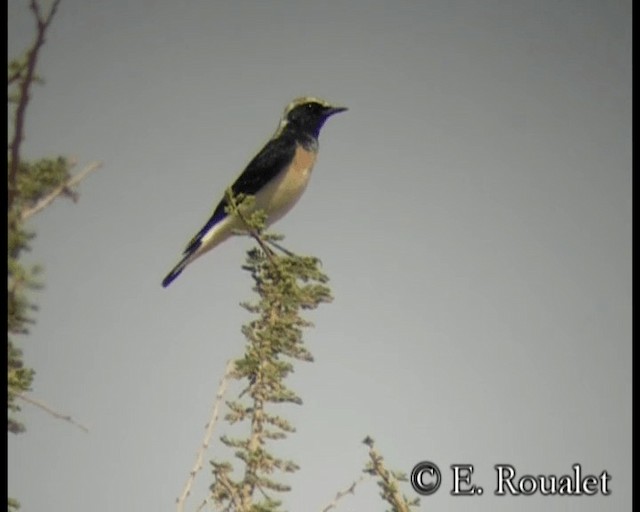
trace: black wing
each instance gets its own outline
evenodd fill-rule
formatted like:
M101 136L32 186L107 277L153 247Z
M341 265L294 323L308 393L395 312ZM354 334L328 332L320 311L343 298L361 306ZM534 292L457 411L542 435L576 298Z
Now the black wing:
M254 195L260 190L291 162L296 150L296 140L283 135L275 139L270 140L265 146L251 161L242 173L231 186L234 196L240 193L247 195ZM228 203L225 195L215 209L211 217L203 227L193 238L186 247L184 254L191 254L200 246L202 238L211 228L227 216L225 209Z

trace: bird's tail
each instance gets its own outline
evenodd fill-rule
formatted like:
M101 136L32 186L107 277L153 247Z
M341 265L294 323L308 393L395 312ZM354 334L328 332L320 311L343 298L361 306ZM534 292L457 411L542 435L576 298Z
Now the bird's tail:
M179 276L190 261L192 256L191 254L184 256L182 260L174 267L162 281L162 285L165 289L167 287Z

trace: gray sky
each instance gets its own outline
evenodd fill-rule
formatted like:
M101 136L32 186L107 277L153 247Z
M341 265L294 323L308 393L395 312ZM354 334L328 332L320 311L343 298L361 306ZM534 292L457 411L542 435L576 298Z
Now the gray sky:
M63 0L41 56L40 71L48 83L35 89L27 120L26 156L76 155L81 164L100 159L105 167L82 183L80 203L57 202L33 222L38 233L30 259L45 264L46 289L38 295L38 322L24 343L25 359L38 371L33 395L89 426L89 435L25 405L26 435L9 436L9 491L29 511L171 510L189 472L227 359L239 356L245 343L239 328L248 316L237 304L252 297L250 277L240 269L249 239L232 239L192 265L166 290L159 285L189 239L208 218L224 189L274 131L283 108L294 97L311 93L351 109L329 121L322 132L320 157L307 193L287 217L274 226L291 250L321 257L336 300L309 315L317 326L305 336L316 363L299 365L290 382L305 402L282 412L299 431L273 450L294 458L303 469L286 479L295 489L282 497L290 510L320 510L357 477L366 459L365 435L372 435L390 467L408 472L424 458L436 462L443 472L443 486L434 496L423 498L420 510L627 510L631 509L631 1L327 1L212 2ZM494 463L512 463L520 474L564 474L578 461L587 473L612 475L610 497L494 497ZM16 56L34 37L25 2L9 2L9 55ZM483 497L452 498L450 463L475 464L474 482L486 488ZM368 483L343 500L339 510L384 510L375 485ZM194 510L211 479L206 467L189 510Z

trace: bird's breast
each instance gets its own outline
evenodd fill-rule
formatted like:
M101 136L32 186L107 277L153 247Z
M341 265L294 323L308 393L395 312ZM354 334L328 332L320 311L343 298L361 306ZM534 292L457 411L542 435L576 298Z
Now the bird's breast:
M302 195L310 179L311 173L317 157L317 151L306 149L298 144L291 164L284 169L260 192L256 194L256 206L267 211L269 225L284 216L292 208Z

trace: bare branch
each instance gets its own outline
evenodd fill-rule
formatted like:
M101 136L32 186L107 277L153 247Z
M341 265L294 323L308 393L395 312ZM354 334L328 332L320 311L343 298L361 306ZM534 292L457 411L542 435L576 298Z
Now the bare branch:
M72 176L64 183L55 189L48 195L40 200L32 207L23 211L21 215L21 219L23 222L45 208L50 204L58 197L63 194L73 193L72 188L93 172L101 168L103 164L100 162L93 162L85 167L83 170Z
M187 480L180 496L177 500L177 508L178 512L183 512L186 499L189 495L197 474L202 468L204 455L209 446L213 431L218 418L220 404L226 391L227 385L235 366L234 361L229 361L226 366L225 372L220 382L214 403L210 419L206 426L205 435L202 443L197 453L196 460Z
M334 498L326 507L322 509L322 512L327 512L332 509L337 507L338 501L348 494L355 494L355 487L364 481L371 478L371 475L366 474L361 476L358 480L354 481L349 487L343 490L337 492Z
M15 395L15 396L30 404L35 406L43 410L48 413L54 417L68 422L87 433L89 433L88 428L81 424L75 421L72 417L68 415L64 415L56 411L46 404L23 393L19 393Z
M51 8L47 16L43 18L40 8L36 0L31 0L30 4L30 8L33 12L37 22L37 35L32 47L27 54L27 60L25 74L20 83L18 100L15 114L14 131L13 138L9 146L10 152L10 160L8 174L8 208L10 209L17 192L16 187L16 178L20 163L20 150L21 144L24 138L24 125L27 106L30 100L29 91L32 84L35 78L35 70L39 52L45 41L45 34L61 0L54 0Z
M38 24L38 29L43 28L46 30L57 10L60 0L54 0L54 1L50 10L45 19L44 17L43 19L39 4L36 0L31 0L30 4L30 8L33 12Z

